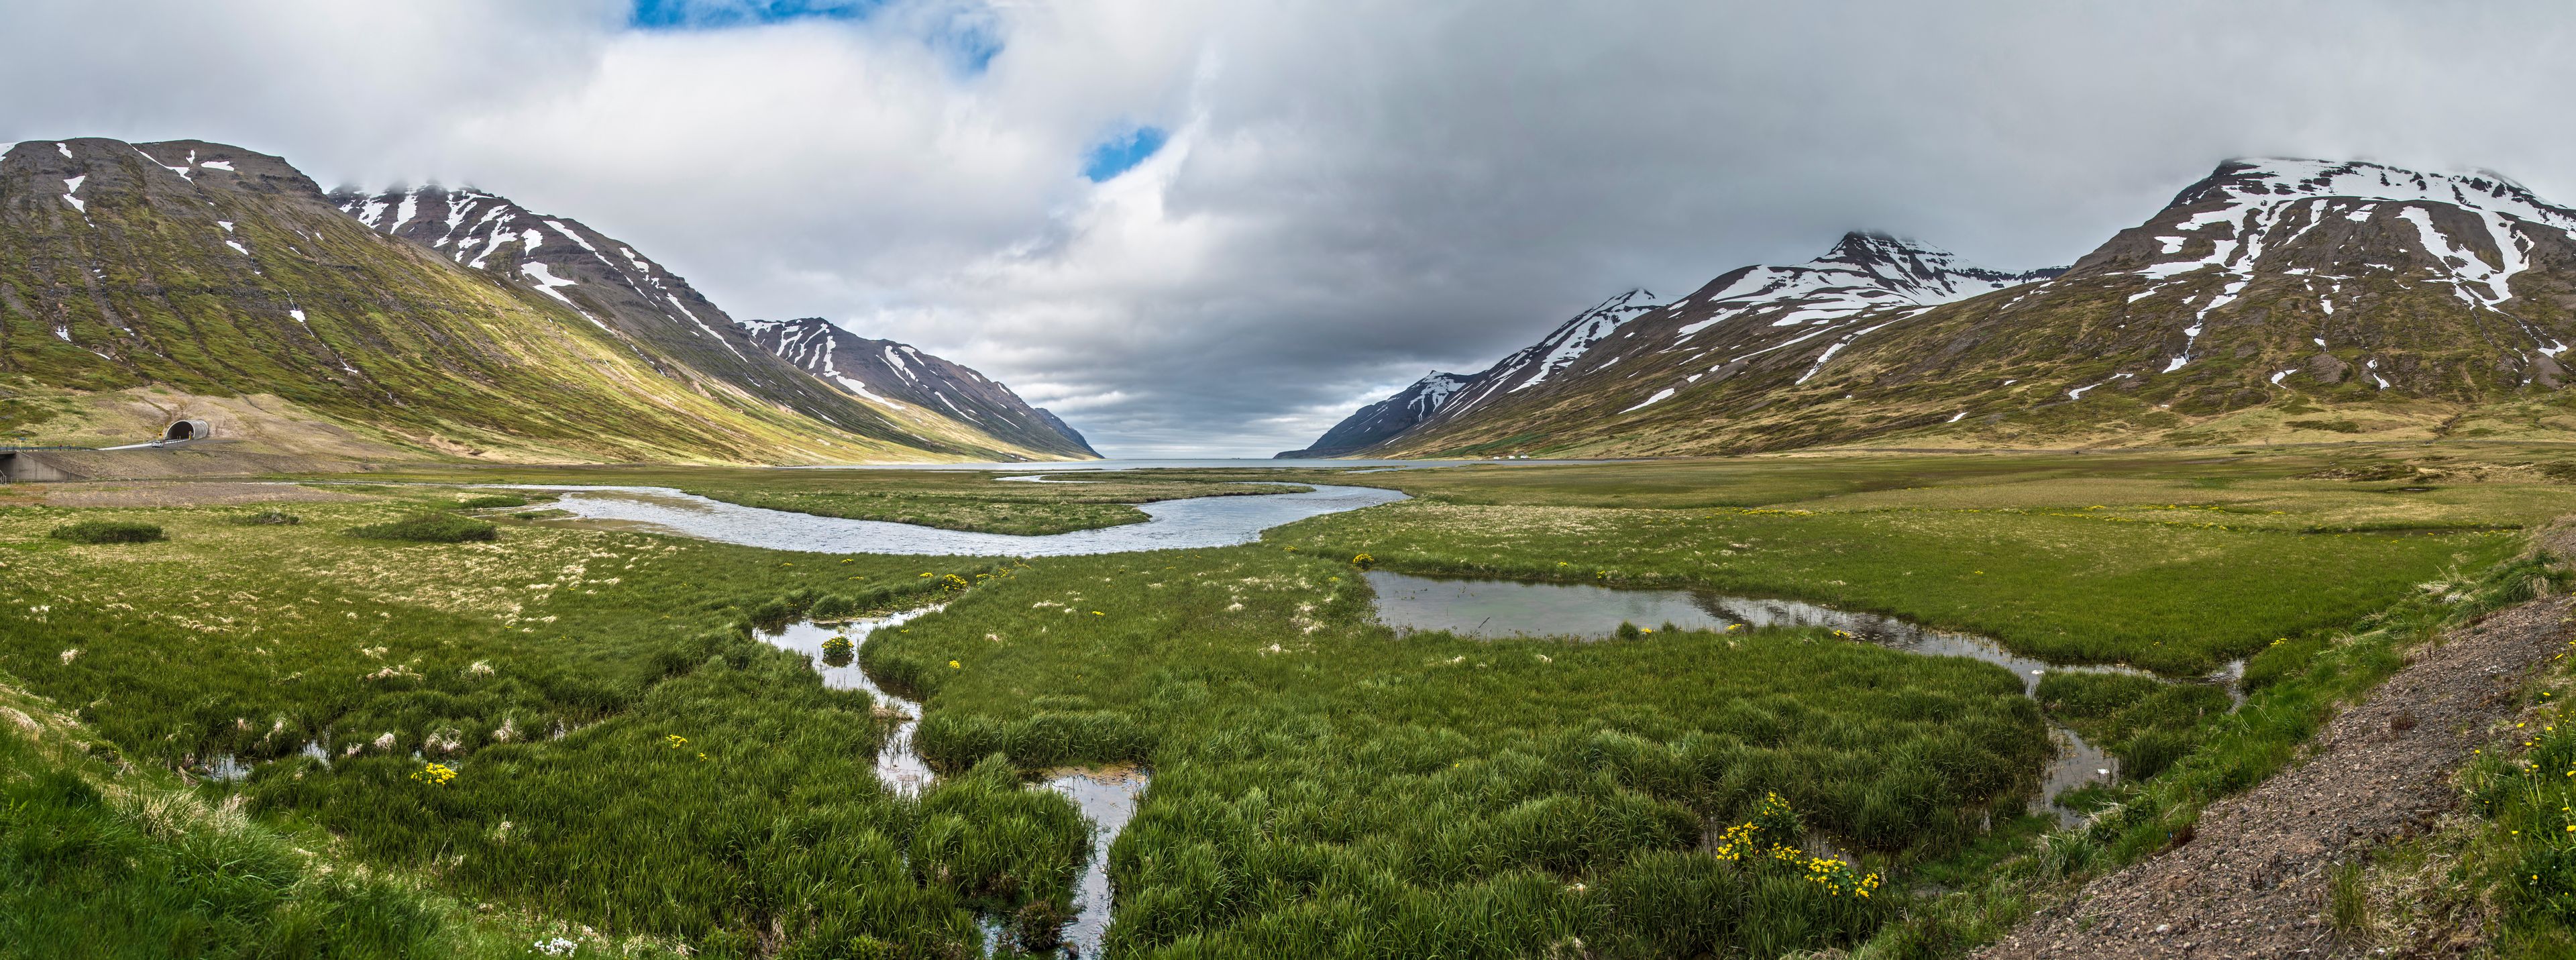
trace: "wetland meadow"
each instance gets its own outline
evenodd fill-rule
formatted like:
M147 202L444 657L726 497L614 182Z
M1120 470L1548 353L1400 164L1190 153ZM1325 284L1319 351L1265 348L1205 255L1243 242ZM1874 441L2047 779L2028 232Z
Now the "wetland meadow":
M2576 449L2492 443L2061 454L1816 454L1629 463L1452 465L1434 469L1214 467L1117 472L476 467L190 482L0 487L0 957L1608 957L1959 956L2088 878L2188 839L2201 809L2284 768L2321 725L2442 630L2567 585L2570 572L2535 536L2576 505ZM2470 815L2348 884L2420 882L2404 863L2460 864L2438 894L2497 905L2503 955L2553 956L2576 917L2576 856L2564 776L2576 739L2554 722L2563 670L2532 690L2531 735L2464 772ZM661 514L607 512L599 488L649 488Z

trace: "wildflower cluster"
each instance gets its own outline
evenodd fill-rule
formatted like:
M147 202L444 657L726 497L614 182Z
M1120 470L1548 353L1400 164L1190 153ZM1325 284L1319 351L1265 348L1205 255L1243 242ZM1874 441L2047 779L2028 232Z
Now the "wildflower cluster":
M1364 571L1372 568L1377 560L1369 553L1361 552L1354 555L1351 560L1353 566Z
M434 786L446 785L456 777L456 771L442 764L429 763L422 769L413 773L410 778Z
M1803 832L1802 822L1789 803L1775 792L1768 792L1762 804L1748 821L1729 828L1722 834L1713 852L1717 859L1728 862L1737 862L1766 855L1782 862L1796 862L1802 852L1796 845Z
M689 741L684 737L676 734L666 735L666 744L673 749L684 749Z
M1830 896L1868 899L1882 883L1877 873L1861 873L1848 862L1838 858L1810 856L1797 845L1804 828L1792 806L1775 792L1770 792L1751 819L1726 829L1714 846L1712 854L1719 861L1752 865L1767 861L1800 868L1806 880L1824 887Z
M967 580L955 574L947 574L938 582L941 590L951 593L960 593L969 589L971 585Z
M1806 879L1823 887L1834 897L1851 896L1866 900L1881 885L1881 878L1877 873L1861 874L1847 862L1836 858L1815 857L1807 859L1804 865Z
M828 657L847 659L854 653L854 643L845 635L836 634L822 642L821 651Z

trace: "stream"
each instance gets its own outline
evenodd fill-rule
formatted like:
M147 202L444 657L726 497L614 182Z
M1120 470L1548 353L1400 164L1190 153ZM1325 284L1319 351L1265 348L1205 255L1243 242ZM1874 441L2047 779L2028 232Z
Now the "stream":
M758 636L775 647L806 654L828 688L865 690L875 699L880 715L890 711L901 718L895 732L878 751L875 767L879 779L900 795L916 797L936 779L913 742L922 712L920 704L887 692L867 677L856 656L873 633L943 609L935 605L877 618L829 624L800 621ZM1111 917L1112 899L1107 873L1110 845L1135 813L1138 798L1150 782L1150 774L1139 767L1054 770L1043 786L1070 799L1093 824L1093 853L1074 891L1075 918L1061 936L1085 957L1097 957ZM822 644L837 634L853 641L850 660L837 664L827 661Z

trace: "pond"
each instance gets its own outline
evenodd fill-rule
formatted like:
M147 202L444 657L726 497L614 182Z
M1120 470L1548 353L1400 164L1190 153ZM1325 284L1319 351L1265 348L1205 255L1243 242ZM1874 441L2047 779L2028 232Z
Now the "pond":
M882 629L900 629L903 624L943 608L932 606L881 617L837 623L797 622L758 636L775 647L806 654L828 688L864 690L872 695L881 714L892 712L898 727L880 748L874 764L879 780L900 795L917 796L937 777L918 752L914 740L922 712L920 704L885 691L866 675L856 656L871 635ZM1094 769L1074 768L1050 772L1042 786L1069 798L1093 825L1093 852L1074 894L1075 917L1062 936L1085 957L1097 956L1111 918L1112 898L1106 870L1110 845L1135 813L1139 797L1150 783L1150 774L1140 767ZM826 654L825 642L837 636L849 638L852 646L845 657Z
M894 522L832 518L732 504L660 487L510 486L561 492L559 501L549 506L576 515L571 522L609 525L771 549L816 552L964 556L1056 556L1229 546L1252 542L1266 529L1303 519L1407 499L1403 492L1369 487L1314 485L1308 492L1187 498L1135 505L1152 519L1144 523L1036 536L957 531Z
M1729 627L1817 627L1846 631L1859 641L1926 656L1962 656L2002 666L2021 678L2025 695L2034 695L2041 679L2050 671L2124 673L2151 677L2145 671L2111 666L2059 666L2011 652L1987 637L1925 628L1894 617L1835 609L1797 601L1733 596L1701 591L1608 588L1595 585L1422 577L1374 569L1365 574L1376 595L1378 619L1397 630L1444 630L1471 637L1566 637L1604 640L1623 622L1656 629L1668 624L1681 629L1723 630ZM2117 760L2067 728L2051 727L2058 754L2042 775L2041 792L2031 809L2052 814L2065 824L2081 818L2053 803L2061 793L2117 776Z

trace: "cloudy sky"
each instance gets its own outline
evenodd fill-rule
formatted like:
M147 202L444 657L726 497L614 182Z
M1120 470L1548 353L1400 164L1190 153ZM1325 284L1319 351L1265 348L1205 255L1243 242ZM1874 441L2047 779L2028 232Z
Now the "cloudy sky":
M1434 369L1477 370L1589 303L1636 285L1674 296L1743 263L1804 261L1855 227L1906 234L1998 268L2066 264L2229 156L2286 154L2497 170L2562 203L2576 202L2576 130L2561 122L2576 79L2576 15L2556 3L1963 2L1151 2L1147 0L454 0L405 4L310 0L11 0L0 8L0 138L214 139L285 156L326 184L472 183L618 236L683 274L739 318L823 315L864 334L905 340L982 369L1065 416L1111 455L1268 452L1303 445L1347 411Z

